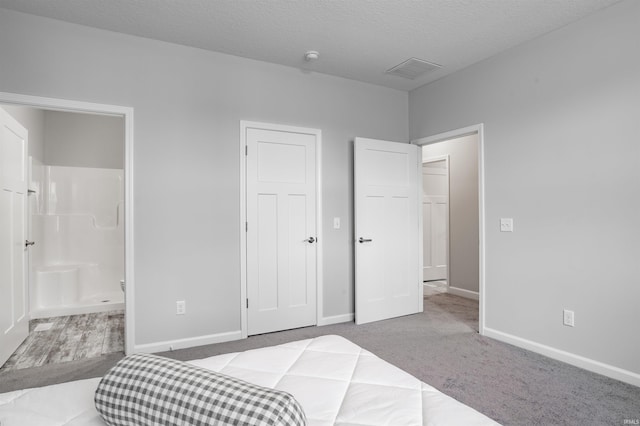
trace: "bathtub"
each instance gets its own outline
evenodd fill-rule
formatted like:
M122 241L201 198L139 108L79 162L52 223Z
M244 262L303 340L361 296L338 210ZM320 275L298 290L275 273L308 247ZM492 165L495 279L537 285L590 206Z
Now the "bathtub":
M124 294L120 287L120 283L115 274L106 272L98 264L86 263L84 264L65 264L40 266L35 268L34 286L32 294L31 309L31 315L32 319L100 312L124 309ZM91 284L104 275L114 277L113 284L108 286Z

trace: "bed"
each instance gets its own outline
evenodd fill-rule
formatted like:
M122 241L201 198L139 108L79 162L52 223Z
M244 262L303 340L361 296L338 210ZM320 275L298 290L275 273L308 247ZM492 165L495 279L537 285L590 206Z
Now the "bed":
M329 335L285 344L237 353L225 354L187 362L194 365L263 386L288 392L298 401L306 414L307 424L316 426L325 425L493 425L498 424L482 414L444 394L342 337ZM105 425L94 404L94 394L101 378L96 378L0 394L0 426L30 426L43 425L56 426Z

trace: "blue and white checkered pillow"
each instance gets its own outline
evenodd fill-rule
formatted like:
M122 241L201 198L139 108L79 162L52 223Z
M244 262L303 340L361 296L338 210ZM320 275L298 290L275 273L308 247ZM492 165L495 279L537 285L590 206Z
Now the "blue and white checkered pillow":
M104 376L97 387L94 400L97 410L109 426L177 425L306 425L306 417L299 403L289 393L259 386L231 377L179 361L148 354L137 354L123 358Z

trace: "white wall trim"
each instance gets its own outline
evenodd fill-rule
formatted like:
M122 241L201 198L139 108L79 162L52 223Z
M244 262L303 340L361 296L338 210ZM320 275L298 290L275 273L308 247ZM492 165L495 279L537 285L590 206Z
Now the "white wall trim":
M477 133L479 133L479 129L483 126L483 124L479 124L470 126L437 134L432 136L420 138L411 141L411 143L421 146L423 145L427 145L447 140L460 138L466 136Z
M456 287L451 287L450 285L447 289L447 292L452 294L455 295L469 299L475 300L479 300L479 292L476 292Z
M190 338L178 339L139 345L135 346L135 353L154 353L180 349L206 345L238 340L242 338L242 332L238 329L237 331L227 332Z
M344 314L326 317L319 318L317 326L323 326L341 323L353 322L355 318L355 313L347 313L349 314Z
M578 355L525 339L493 329L485 327L485 336L525 349L532 351L556 360L564 362L583 369L631 384L635 386L640 386L640 374L636 373Z
M248 313L246 304L247 294L247 284L246 269L247 265L246 252L246 239L247 235L246 228L247 215L246 208L246 148L247 144L246 137L246 129L250 126L250 122L240 121L239 159L240 181L240 221L239 225L240 233L240 303L241 311L240 315L241 325L241 337L244 339L248 337L248 326L247 317Z
M240 161L240 266L241 290L240 294L241 314L241 338L248 338L248 326L247 319L248 311L246 306L247 290L247 282L246 269L247 265L246 252L246 237L245 224L247 220L246 203L246 157L245 153L246 139L246 130L250 128L307 134L314 135L316 140L316 264L316 324L320 325L323 318L323 254L322 205L322 131L318 129L308 128L286 125L240 120L239 155Z
M424 192L423 188L424 174L423 176L424 166L422 158L422 149L418 146L418 183L417 187L418 209L418 233L419 237L418 246L418 262L419 272L418 277L419 281L418 300L417 299L418 307L417 312L421 313L424 312L424 232L424 221L423 217L424 213ZM354 213L355 211L355 198L354 200ZM354 294L355 292L355 285L354 287Z
M125 162L124 166L125 188L125 279L126 283L125 292L125 353L129 354L135 351L135 341L134 282L135 278L134 267L134 165L133 157L134 149L134 141L133 122L134 110L130 107L119 106L53 98L0 92L0 103L11 104L45 109L49 110L122 116L125 121Z
M470 126L446 132L423 138L412 140L411 143L421 146L461 137L473 134L477 134L478 138L478 176L479 228L479 325L479 333L484 336L485 332L486 304L485 299L486 295L485 282L485 200L484 161L484 126L482 123Z

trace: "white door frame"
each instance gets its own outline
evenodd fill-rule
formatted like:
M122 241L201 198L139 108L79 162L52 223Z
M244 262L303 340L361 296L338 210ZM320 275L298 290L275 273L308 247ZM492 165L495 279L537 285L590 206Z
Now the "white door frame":
M125 222L125 307L125 355L133 352L135 347L134 278L134 196L133 173L134 165L133 152L134 137L133 128L133 108L129 107L92 103L54 98L0 92L0 103L39 108L51 110L81 113L88 113L119 116L123 117L125 122L124 172L125 200L124 210Z
M446 188L447 210L446 238L447 243L446 254L446 276L447 288L449 287L450 281L450 215L450 157L447 153L446 155L433 156L426 159L421 159L422 168L427 163L435 162L444 160L446 164L447 175L446 176ZM424 238L423 222L421 219L420 224L420 231ZM421 208L421 216L425 213ZM424 264L423 269L424 271Z
M248 338L248 310L246 305L247 293L247 272L246 221L247 223L246 200L246 136L247 129L252 128L267 130L315 135L316 140L316 233L317 237L316 256L316 325L322 324L323 306L323 281L322 256L324 239L322 232L322 194L321 189L322 153L321 149L322 143L322 137L321 130L317 129L251 121L241 120L240 125L239 151L240 171L240 276L241 338Z
M426 145L457 138L473 134L477 134L478 138L478 186L479 220L479 334L484 335L485 331L486 304L485 301L485 231L484 174L484 126L482 123L470 126L426 137L413 140L410 143L420 146Z

